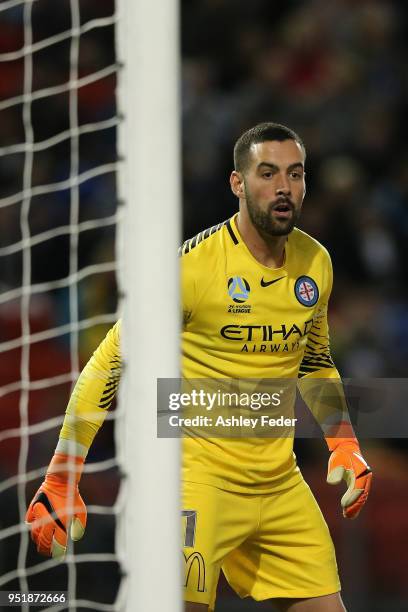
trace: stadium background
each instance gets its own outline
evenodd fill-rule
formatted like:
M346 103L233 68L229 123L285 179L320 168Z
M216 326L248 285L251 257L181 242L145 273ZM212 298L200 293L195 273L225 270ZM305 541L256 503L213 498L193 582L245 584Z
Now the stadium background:
M333 356L340 371L346 377L405 377L408 363L408 299L407 295L408 221L408 151L403 127L406 104L407 29L404 3L376 0L288 1L186 0L181 3L184 233L185 238L230 216L238 205L228 188L233 142L243 130L264 119L282 122L299 132L307 145L307 193L301 227L322 242L332 254L335 282L330 314ZM408 600L407 460L405 440L363 441L367 457L375 470L375 483L369 503L359 521L347 524L339 515L339 491L324 484L327 453L320 441L298 441L298 459L323 509L335 541L347 605L354 611L405 611ZM115 116L115 75L111 75L79 90L79 121L83 123ZM114 173L89 180L80 186L81 219L94 219L114 213L117 203ZM32 282L45 282L67 275L68 237L59 237L32 248ZM79 288L81 318L115 310L117 297L114 273L89 277ZM67 338L33 344L29 370L32 380L70 371ZM30 318L32 332L63 324L69 317L68 292L65 288L31 299ZM82 75L114 62L114 30L112 26L81 37L79 64ZM29 222L32 235L68 221L69 191L33 198ZM69 75L69 40L37 54L33 89L67 81ZM32 106L36 142L68 128L67 93ZM33 184L57 182L69 176L69 140L34 157ZM116 234L111 226L81 234L79 245L79 267L112 259ZM33 33L37 40L70 28L69 2L61 1L57 13L50 0L40 0L34 8ZM115 128L80 138L81 170L116 159ZM30 394L30 423L63 413L70 387L66 384ZM78 582L89 598L111 601L119 577L116 565L103 564L97 584L91 580L95 567L80 567ZM113 519L92 515L85 539L76 549L109 552L113 545ZM100 484L96 475L86 475L81 489L87 501L104 505L114 501L119 479L113 469ZM0 54L22 47L21 13L17 9L0 13ZM23 156L17 155L0 159L0 198L22 190ZM20 109L14 107L0 112L0 148L24 140ZM0 64L0 99L22 93L22 61ZM19 302L0 303L0 342L20 336ZM19 210L14 207L0 208L0 247L20 240ZM55 446L57 431L31 439L29 467L45 466ZM21 285L21 254L0 259L0 293ZM0 430L19 425L19 392L0 397ZM0 481L16 473L19 447L15 439L0 443ZM0 385L4 385L20 378L20 350L0 354ZM112 423L105 423L89 455L90 462L114 455ZM18 522L16 491L0 495L0 530ZM217 611L268 609L265 605L239 602L221 581ZM108 15L115 11L112 0L81 0L81 20ZM0 575L17 565L18 536L0 542ZM98 326L80 334L81 361L83 365L107 328ZM35 589L65 577L63 567L36 579ZM37 561L31 549L28 563ZM26 488L29 498L36 482Z

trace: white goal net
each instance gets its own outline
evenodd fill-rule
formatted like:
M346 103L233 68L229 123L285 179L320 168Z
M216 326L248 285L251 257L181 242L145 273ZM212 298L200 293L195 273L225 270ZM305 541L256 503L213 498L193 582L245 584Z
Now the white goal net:
M132 192L133 171L128 168L130 158L143 168L138 145L133 154L127 134L144 129L139 120L132 120L131 98L136 94L144 122L153 119L143 112L143 103L154 114L156 104L141 102L142 93L126 75L120 87L119 104L124 119L117 110L118 73L127 74L134 65L125 21L149 4L103 0L7 0L0 3L0 573L0 592L68 591L67 602L45 606L49 610L121 610L130 604L134 572L139 562L151 571L151 565L134 558L128 516L138 512L129 452L119 436L137 431L128 413L133 383L142 397L151 392L153 381L144 375L140 384L133 361L136 329L131 329L132 290L127 283L134 282L132 253L126 245L118 246L117 234L129 239L126 231L136 221L133 248L139 239L142 266L149 236L140 229L146 220L129 205L134 196L154 206L155 194L149 194L149 186ZM118 315L118 277L123 292L128 364L126 370L135 372L136 382L125 376L122 406L111 411L89 454L80 489L88 508L88 527L83 541L70 547L64 563L38 556L23 520L29 501L40 483L54 450L69 395L82 367ZM144 463L145 478L160 479L161 451L176 453L174 447L156 446L151 420L144 439L140 439L141 456L156 447L157 463L151 472ZM167 281L169 266L158 271L157 281L177 288L176 274L169 263L173 277ZM161 359L167 359L176 346L176 298L170 311L174 332L170 351L164 351ZM167 370L160 358L156 361L162 376L176 375L177 362ZM167 147L166 156L177 154L176 117L171 128L174 147ZM174 202L178 192L177 164L171 165ZM170 248L175 254L176 236L165 217ZM162 29L176 26L175 5L171 1L172 17L161 24ZM149 278L139 275L137 291L147 294ZM117 134L121 122L121 151L128 159L118 161ZM145 499L150 508L162 502L146 490ZM144 552L156 543L154 533L141 547ZM166 568L166 576L174 583L179 571ZM139 19L138 31L148 31L149 20ZM173 84L171 109L175 112L176 88ZM149 395L145 408L153 411L154 403ZM152 355L147 346L144 357L147 366ZM175 458L172 468L173 489L177 467ZM153 600L152 607L144 606L143 611L160 609ZM176 509L176 491L168 507ZM176 51L166 59L175 63ZM29 610L29 605L22 602L21 610ZM156 236L162 240L164 234L157 229ZM175 565L170 551L167 562ZM122 423L114 432L114 421ZM167 529L170 523L163 520L162 527ZM154 261L150 273L157 273ZM178 587L172 586L173 600ZM143 506L139 522L145 518ZM169 260L166 248L161 254ZM151 527L146 518L145 531ZM154 92L163 97L164 90Z

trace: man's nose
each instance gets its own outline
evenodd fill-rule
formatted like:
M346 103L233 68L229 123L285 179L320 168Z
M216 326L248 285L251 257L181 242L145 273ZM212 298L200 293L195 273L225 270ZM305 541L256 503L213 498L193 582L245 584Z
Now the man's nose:
M276 190L276 194L279 195L289 195L290 193L290 184L287 176L280 175L277 183Z

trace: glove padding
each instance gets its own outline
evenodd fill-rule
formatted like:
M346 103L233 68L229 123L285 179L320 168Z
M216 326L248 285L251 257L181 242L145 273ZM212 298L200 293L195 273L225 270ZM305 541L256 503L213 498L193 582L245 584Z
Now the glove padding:
M371 469L362 457L360 449L357 443L350 441L338 445L332 452L329 459L328 468L327 482L334 485L339 484L343 478L348 486L347 490L341 498L341 503L344 517L353 519L357 517L366 501L370 490L372 477Z
M70 457L60 454L55 454L44 482L39 488L29 506L26 515L26 523L31 524L31 537L36 546L39 553L46 556L61 557L65 555L67 547L67 526L70 525L70 534L72 539L76 541L83 537L86 526L87 514L86 508L78 489L78 483L82 469L83 459L76 457ZM73 464L76 468L76 472L70 483L67 467Z

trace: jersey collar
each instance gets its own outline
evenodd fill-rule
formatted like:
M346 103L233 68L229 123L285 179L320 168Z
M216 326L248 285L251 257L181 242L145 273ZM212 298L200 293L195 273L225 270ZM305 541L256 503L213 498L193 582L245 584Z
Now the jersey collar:
M281 273L282 271L286 272L287 270L288 264L291 258L292 247L291 242L291 234L289 234L286 242L284 262L282 266L278 268L269 268L258 261L252 254L245 243L240 234L237 225L237 219L238 213L237 213L227 221L226 226L232 241L236 245L240 247L241 251L245 253L246 257L250 258L252 262L256 264L261 269L273 275Z

